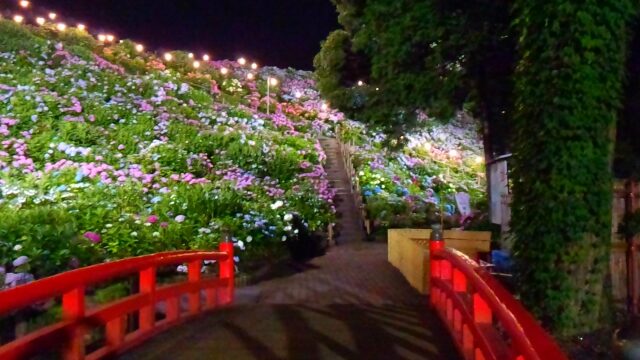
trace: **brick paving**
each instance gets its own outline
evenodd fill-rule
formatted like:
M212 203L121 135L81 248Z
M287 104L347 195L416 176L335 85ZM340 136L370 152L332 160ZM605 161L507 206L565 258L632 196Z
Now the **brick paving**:
M203 359L454 359L460 358L444 326L428 306L426 298L413 289L396 269L388 263L386 244L362 242L354 215L344 214L340 219L342 227L335 246L329 249L325 255L295 266L288 275L251 286L237 289L235 304L169 330L122 357L122 359L161 359L180 360ZM333 172L340 184L341 164L334 149L329 148L329 173ZM349 191L343 191L342 203L346 203L338 211L354 212L355 206L349 207ZM323 146L334 147L334 143L324 141ZM342 183L343 190L351 188Z
M219 310L161 334L126 355L121 359L170 360L215 359L444 359L459 359L457 352L441 322L427 306L426 298L417 293L386 260L386 245L375 243L354 243L332 248L325 256L314 259L308 263L305 269L291 276L272 280L237 290L239 300L234 306Z

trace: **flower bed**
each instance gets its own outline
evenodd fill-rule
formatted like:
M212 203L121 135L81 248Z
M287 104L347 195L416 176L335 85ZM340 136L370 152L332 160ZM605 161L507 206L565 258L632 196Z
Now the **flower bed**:
M201 61L196 69L187 53L173 52L170 61L136 49L135 43L101 44L85 33L71 28L61 33L46 26L34 28L0 20L0 273L2 288L84 265L171 249L213 249L227 230L233 236L240 268L285 253L287 241L303 234L314 237L334 221L333 193L323 166L326 157L317 137L333 135L339 123L343 137L355 141L354 157L369 216L381 227L425 225L442 209L450 215L456 212L452 194L457 191L469 192L474 207L483 202L483 168L475 160L481 153L474 124L462 117L447 125L426 122L426 131L407 136L407 144L393 151L384 143L384 137L355 122L348 121L321 100L310 73L266 67L257 70L229 61ZM278 79L267 91L267 79Z
M174 249L214 249L225 230L231 233L241 259L252 261L268 257L286 249L280 244L300 231L291 225L292 214L300 216L305 231L322 232L333 220L332 194L323 167L325 157L316 135L330 132L333 123L340 115L321 109L321 102L309 98L308 74L267 68L256 71L254 80L247 79L248 70L232 62L206 62L196 73L185 53L174 53L174 61L164 63L150 53L136 53L134 43L126 42L104 47L82 32L55 33L44 28L29 28L0 20L0 221L0 278L5 271L8 286L76 267L131 256ZM270 90L272 115L264 114L266 76L276 76L281 82ZM230 71L224 76L222 66Z
M392 227L423 227L443 221L452 227L458 227L480 217L485 204L485 183L484 162L478 129L473 120L461 113L447 124L436 122L423 116L423 130L405 136L402 143L390 144L384 135L373 132L360 124L350 121L342 122L342 137L353 143L352 149L354 166L363 197L368 218L373 221L375 228L382 231ZM475 213L462 217L455 198L456 193L465 193L469 195L470 204Z

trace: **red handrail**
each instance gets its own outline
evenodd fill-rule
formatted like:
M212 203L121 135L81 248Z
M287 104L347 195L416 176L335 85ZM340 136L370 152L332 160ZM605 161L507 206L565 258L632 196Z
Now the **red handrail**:
M63 320L40 329L0 346L0 359L21 359L45 352L60 351L64 359L97 359L121 353L163 330L200 313L229 303L233 300L234 274L233 243L222 242L218 252L190 251L174 251L143 256L90 266L59 274L0 292L0 316L61 295ZM92 284L139 273L139 292L111 303L96 308L85 309L85 289ZM188 274L186 282L156 287L156 272L159 267L187 263ZM105 326L105 345L87 355L85 339L89 329ZM216 260L219 265L219 278L201 278L201 269L203 260ZM127 334L126 320L128 315L138 313L138 328ZM160 321L156 321L156 303L166 302L166 317ZM181 314L180 300L185 295L188 299L187 314ZM203 290L205 302L200 303Z
M490 274L475 262L459 251L444 247L444 241L430 241L430 301L442 319L447 325L458 347L466 359L490 359L501 360L505 359L528 360L564 360L568 358L554 340L538 323L532 315ZM503 331L507 338L501 335L499 328Z

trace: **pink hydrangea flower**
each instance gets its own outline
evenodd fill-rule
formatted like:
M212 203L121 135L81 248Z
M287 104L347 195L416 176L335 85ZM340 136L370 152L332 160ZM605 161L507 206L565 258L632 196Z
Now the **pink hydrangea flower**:
M147 218L147 222L154 224L155 223L159 220L158 216L154 215L152 215Z
M84 235L85 238L89 240L93 243L96 244L100 242L101 241L101 237L98 233L92 232L85 232Z

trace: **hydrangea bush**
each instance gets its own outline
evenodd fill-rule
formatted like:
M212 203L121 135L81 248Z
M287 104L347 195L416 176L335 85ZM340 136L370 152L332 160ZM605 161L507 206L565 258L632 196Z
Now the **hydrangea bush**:
M333 219L333 194L322 166L326 157L318 141L318 135L328 133L341 115L322 109L316 95L305 88L313 85L306 73L263 67L252 81L245 76L249 70L230 62L208 62L196 73L183 53L175 53L175 60L165 64L151 54L137 54L131 42L102 47L89 36L72 30L61 34L39 28L31 29L1 20L0 61L0 263L7 285L19 281L14 274L29 272L40 277L84 265L131 256L174 249L215 249L223 231L231 233L241 259L258 259L285 249L280 244L298 231L290 225L291 214L299 214L307 231L323 231ZM272 116L264 113L267 76L279 78L280 84L270 89ZM219 71L223 67L230 69L226 76Z
M317 138L334 135L339 128L343 137L353 139L358 174L371 216L386 226L418 223L443 201L446 211L453 214L452 190L467 191L475 204L482 198L483 183L475 178L484 171L472 160L481 153L475 127L461 118L447 125L426 123L426 131L407 136L407 143L398 150L390 150L382 136L356 122L348 121L321 100L310 73L266 67L255 71L231 61L203 61L197 70L186 53L174 52L170 62L150 53L137 52L134 43L100 44L88 34L72 29L60 33L47 26L33 28L0 19L0 285L12 286L76 267L171 249L215 249L224 232L229 232L237 249L239 267L285 252L284 243L299 233L323 232L334 219L333 192L323 165L327 158ZM279 80L267 90L267 81L270 77Z
M459 114L446 124L429 119L424 113L420 117L422 122L421 131L404 135L402 143L390 144L383 134L374 132L358 123L351 121L344 121L341 126L343 137L354 144L354 165L361 188L368 216L378 228L427 226L435 222L440 222L440 214L453 226L459 226L469 219L461 217L454 195L460 192L469 193L472 209L485 209L485 192L486 186L483 153L479 131L477 124L463 113Z

